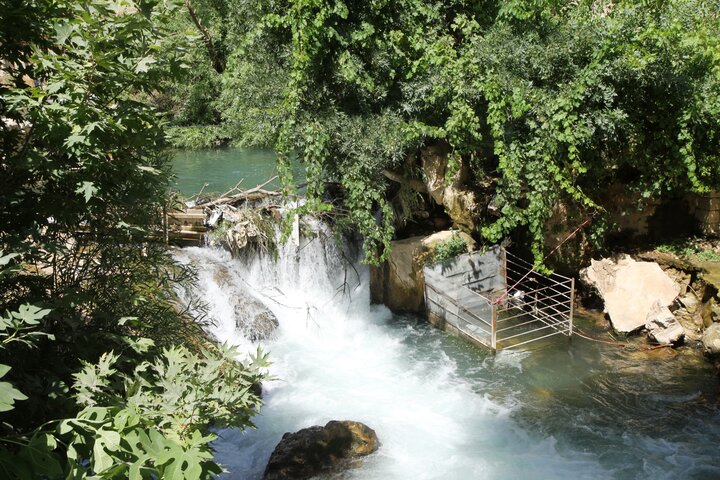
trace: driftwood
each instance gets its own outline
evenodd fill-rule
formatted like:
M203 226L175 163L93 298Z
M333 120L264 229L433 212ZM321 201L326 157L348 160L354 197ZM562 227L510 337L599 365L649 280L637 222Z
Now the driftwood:
M276 175L262 184L247 190L239 190L239 187L243 180L239 181L233 188L226 192L216 199L201 205L203 207L209 208L220 205L231 205L239 201L253 201L268 197L274 197L281 196L282 192L279 190L267 190L262 187L264 187L278 178Z

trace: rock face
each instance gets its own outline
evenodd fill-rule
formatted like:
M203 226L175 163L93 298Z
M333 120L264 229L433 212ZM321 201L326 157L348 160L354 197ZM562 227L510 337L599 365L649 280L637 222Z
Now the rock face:
M627 256L618 261L607 259L591 262L591 266L581 272L581 279L590 285L594 286L604 301L605 308L616 331L626 333L636 330L646 324L648 315L655 304L666 307L670 305L680 292L680 286L671 279L655 262L638 262Z
M459 235L464 239L470 250L474 249L475 243L470 236L462 232L448 230L435 233L428 236L418 236L392 242L392 250L388 261L383 265L371 268L371 277L370 282L371 298L374 303L385 303L392 311L413 312L423 312L424 300L423 255L431 251L438 243L446 241L454 235Z
M477 217L479 213L479 206L474 192L465 186L468 176L468 166L459 158L460 164L457 171L450 179L446 178L451 151L450 145L442 143L424 148L420 152L421 162L428 192L435 202L444 206L446 211L457 227L469 231L475 230Z
M264 480L291 480L308 479L321 473L337 471L349 467L350 460L371 454L378 449L379 443L376 434L372 429L361 423L352 421L330 421L324 427L316 426L306 428L294 433L286 433L276 447L272 453L263 477Z
M678 299L679 308L674 313L676 318L685 331L685 335L688 340L694 341L698 341L702 339L702 334L705 324L703 316L703 304L692 294L688 294Z
M705 353L709 355L716 356L720 354L720 323L714 323L706 329L703 335L702 340L704 348Z
M684 329L678 322L672 312L665 306L655 302L647 316L647 322L645 327L648 331L648 336L661 345L672 344L680 340L684 334Z

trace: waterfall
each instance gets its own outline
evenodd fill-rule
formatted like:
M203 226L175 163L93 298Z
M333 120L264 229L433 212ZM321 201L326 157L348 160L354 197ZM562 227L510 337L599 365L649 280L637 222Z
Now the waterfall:
M198 269L198 284L193 293L208 303L209 331L216 339L237 345L241 351L252 351L259 345L271 355L273 380L263 384L264 408L254 420L257 428L245 431L221 430L214 446L217 460L228 469L225 479L261 479L270 454L284 433L334 420L359 420L376 430L382 447L342 477L369 480L413 479L542 478L607 478L615 476L615 466L603 465L599 454L566 441L560 446L554 437L532 424L542 424L542 417L518 422L515 414L524 401L517 383L508 379L520 377L528 352L502 353L494 356L433 329L415 317L394 315L384 307L369 304L368 268L350 262L333 241L326 227L316 224L317 238L281 246L277 255L262 254L243 259L233 259L227 252L208 248L188 248L175 252L179 261L192 264ZM250 305L265 305L278 320L277 330L265 340L252 340L236 325L237 314L249 314L237 306L237 297L250 298Z

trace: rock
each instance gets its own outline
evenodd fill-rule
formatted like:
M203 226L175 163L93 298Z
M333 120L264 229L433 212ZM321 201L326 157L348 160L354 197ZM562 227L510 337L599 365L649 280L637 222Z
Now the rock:
M475 242L470 236L462 232L448 230L435 233L428 236L417 236L392 242L392 249L388 261L382 265L375 267L371 267L371 277L370 281L371 299L374 303L385 303L391 310L401 312L422 312L424 305L424 294L423 257L433 249L438 243L448 240L454 235L459 235L464 239L470 250L475 249Z
M471 236L464 232L450 230L447 230L434 233L421 239L421 244L424 251L429 251L435 248L438 244L449 241L451 239L455 236L460 236L464 241L468 247L468 251L474 251L476 247L476 243Z
M279 324L275 315L261 302L247 293L242 293L236 296L236 302L234 308L236 328L247 338L252 341L256 341L267 340L273 336Z
M635 255L636 260L653 262L657 263L664 270L671 269L688 273L698 273L702 271L702 268L687 260L679 257L671 253L654 250L652 251L642 252Z
M720 291L720 262L714 261L709 261L707 262L702 262L700 265L703 269L702 277L704 281L715 289L715 291Z
M710 300L702 304L701 312L700 312L703 322L703 326L706 328L713 324L713 313L714 299L711 298Z
M713 322L720 322L720 304L718 304L713 298L710 303L711 307L711 311L712 319Z
M687 312L691 314L695 314L701 306L701 302L692 294L688 294L684 296L679 298L678 297L678 302L684 307Z
M690 286L692 278L691 274L684 271L671 268L663 268L666 274L672 279L680 286L680 290L679 294L683 296L686 295Z
M467 231L473 231L476 226L476 221L480 211L477 199L474 192L465 186L468 176L468 166L460 159L460 165L452 178L448 179L446 177L449 160L452 153L451 147L445 142L423 148L420 153L422 167L428 193L436 203L444 206L447 213L457 227Z
M422 311L424 299L424 285L421 267L417 258L427 250L422 244L423 237L418 236L392 242L392 249L388 259L383 265L371 267L370 287L371 291L371 300L376 303L382 303L388 306L392 311L401 311L418 312Z
M466 189L462 189L451 186L444 190L444 200L443 204L448 214L453 221L456 227L460 228L466 231L473 231L476 226L476 219L479 208L474 192Z
M584 212L579 210L577 206L569 204L559 200L553 207L551 216L546 220L543 230L544 234L544 241L546 245L556 245L556 249L547 259L548 266L558 273L568 276L575 276L577 272L589 262L591 258L592 247L588 239L586 229L575 230L586 220Z
M350 467L350 460L371 454L378 449L379 443L376 434L372 429L361 423L352 421L330 421L324 427L316 426L306 428L294 433L286 433L276 447L272 453L263 477L264 480L291 480L308 479L323 473L335 472Z
M714 356L720 354L720 324L715 323L706 329L702 337L702 340L705 353Z
M618 261L611 259L604 259L600 261L592 261L591 266L581 271L581 279L588 284L596 288L605 305L604 310L608 313L614 329L619 332L625 333L634 331L646 324L648 313L657 302L662 306L669 306L677 296L681 287L671 279L656 263L648 262L638 262L626 256Z
M693 341L701 341L704 322L703 321L702 316L698 311L694 314L690 313L684 308L680 308L673 313L676 319L684 329L686 339Z
M647 316L647 322L645 327L648 331L649 337L661 345L677 343L684 335L684 330L670 310L659 303L655 303L651 309Z
M422 167L428 192L436 203L443 205L445 185L446 183L445 177L448 160L448 156L450 153L449 145L443 143L423 148L420 153Z
M226 231L219 241L220 245L227 249L236 257L242 249L248 245L248 243L255 241L259 235L259 231L255 225L247 221L241 222L235 224Z

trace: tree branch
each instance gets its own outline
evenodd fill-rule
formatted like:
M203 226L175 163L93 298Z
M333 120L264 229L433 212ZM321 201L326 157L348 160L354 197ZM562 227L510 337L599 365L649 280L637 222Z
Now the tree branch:
M199 19L196 12L191 4L190 0L185 0L184 3L189 12L190 16L203 38L203 42L205 43L213 68L218 74L222 74L224 71L225 65L223 60L218 55L209 32L202 24Z
M401 184L421 193L427 193L427 187L423 181L416 179L408 178L396 172L386 169L383 172L385 177L393 181Z

